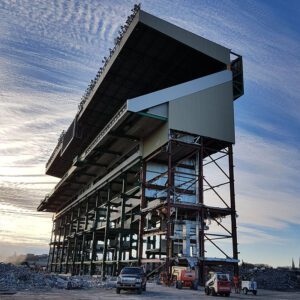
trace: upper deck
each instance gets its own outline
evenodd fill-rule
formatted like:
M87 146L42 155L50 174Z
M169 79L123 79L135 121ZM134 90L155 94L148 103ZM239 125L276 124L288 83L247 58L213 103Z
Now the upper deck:
M69 128L61 137L46 166L46 174L62 178L72 165L75 157L79 155L87 148L110 121L115 114L124 106L127 100L183 83L218 72L229 69L233 66L233 76L238 79L234 82L234 99L243 93L242 75L240 61L230 61L230 50L222 46L194 34L140 10L128 20L126 27L116 41L114 49L110 49L109 57L104 60L104 65L100 70L85 96L79 110Z

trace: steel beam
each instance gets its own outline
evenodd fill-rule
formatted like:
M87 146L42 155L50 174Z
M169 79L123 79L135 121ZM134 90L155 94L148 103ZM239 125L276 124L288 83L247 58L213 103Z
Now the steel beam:
M108 184L107 197L107 204L106 219L106 223L104 237L103 257L102 260L102 271L101 275L103 281L104 280L106 275L106 267L108 244L108 240L110 225L110 210L111 192L111 186L112 185Z
M125 217L126 219L125 211L127 196L125 193L126 193L127 189L127 174L125 173L123 174L122 187L122 195L121 206L120 225L120 230L121 228L119 235L119 245L117 263L117 270L118 274L121 270L121 266L120 263L122 259L122 254L124 251L123 247L124 229Z
M232 241L233 257L234 259L238 259L238 251L237 234L236 215L235 198L234 177L234 173L233 154L232 145L230 144L228 148L228 157L229 167L230 187L230 193L231 213L231 223ZM238 263L234 264L234 274L239 277L239 272Z
M146 202L145 193L146 173L146 161L143 161L142 164L140 176L141 193L140 210L141 211L145 208L147 204ZM141 214L139 228L138 247L138 260L140 265L141 265L141 261L143 257L143 240L145 221L145 216L142 212Z

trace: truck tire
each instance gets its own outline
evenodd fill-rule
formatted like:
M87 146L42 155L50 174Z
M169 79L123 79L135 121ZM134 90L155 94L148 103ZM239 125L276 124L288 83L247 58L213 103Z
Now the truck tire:
M245 286L245 288L243 288L243 292L246 296L248 294L248 290Z
M119 294L120 294L121 289L120 288L116 288L116 293Z
M230 293L225 293L225 295L224 293L225 297L229 297L230 295Z
M176 281L176 285L177 289L182 289L182 282L180 281Z
M214 288L211 288L210 293L212 296L216 296L217 295Z
M210 289L207 287L205 287L205 294L208 295L210 294Z
M198 282L196 281L195 280L192 284L191 288L194 290L198 290Z

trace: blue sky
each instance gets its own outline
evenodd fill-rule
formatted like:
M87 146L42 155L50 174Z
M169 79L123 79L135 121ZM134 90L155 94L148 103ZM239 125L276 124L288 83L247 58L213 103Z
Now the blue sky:
M141 2L143 9L177 25L225 46L242 55L244 60L245 95L235 103L236 125L235 165L238 218L239 251L242 260L275 265L290 265L292 257L297 261L300 255L300 139L299 135L300 129L300 5L299 1L220 1L157 0ZM51 226L51 214L36 213L37 204L58 180L44 175L44 166L56 144L60 132L68 127L75 114L83 92L100 67L102 58L106 56L120 25L126 20L135 1L65 1L61 0L53 1L24 0L18 2L2 0L0 4L0 175L0 255L7 255L14 251L42 253L47 252Z

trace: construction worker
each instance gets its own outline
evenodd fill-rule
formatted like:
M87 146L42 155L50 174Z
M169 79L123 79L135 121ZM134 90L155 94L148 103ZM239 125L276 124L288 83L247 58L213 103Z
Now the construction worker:
M235 293L240 293L239 277L240 276L235 275L233 277L233 283L235 291Z

